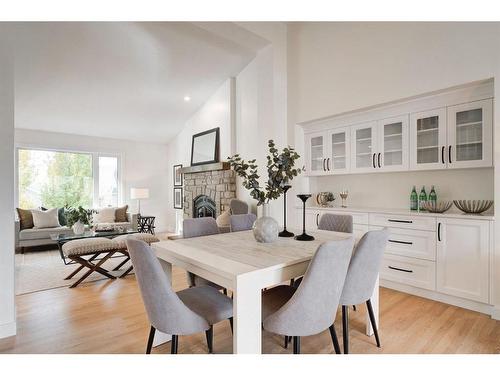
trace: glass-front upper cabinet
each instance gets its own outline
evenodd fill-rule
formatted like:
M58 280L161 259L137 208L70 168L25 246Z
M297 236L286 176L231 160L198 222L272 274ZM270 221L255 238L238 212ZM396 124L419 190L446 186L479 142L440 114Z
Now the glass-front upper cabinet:
M377 168L376 160L377 136L377 122L371 122L352 126L351 129L351 171L356 172L362 172L375 171Z
M448 144L446 152L447 156L448 168L485 167L492 165L492 100L488 99L479 101L448 107Z
M319 133L305 134L306 148L306 175L319 175L327 173L326 163L327 155L327 132L323 132Z
M339 173L345 173L349 171L350 165L350 128L338 128L330 131L328 137L329 146L327 151L329 151L326 163L327 171L332 174Z
M447 164L446 153L446 130L447 126L446 121L446 108L441 108L437 109L411 114L410 119L410 169L414 170L419 169L439 169L446 168Z
M378 168L388 171L397 171L408 170L409 166L408 159L409 150L408 146L409 140L408 129L409 120L407 115L400 116L378 121L379 141L379 145L376 157L376 164Z

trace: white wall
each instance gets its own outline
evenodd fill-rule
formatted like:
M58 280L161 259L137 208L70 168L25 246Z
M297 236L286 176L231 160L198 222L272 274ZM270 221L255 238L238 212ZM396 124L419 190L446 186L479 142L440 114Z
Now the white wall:
M499 23L296 23L289 27L288 72L289 84L288 112L290 124L337 114L484 79L494 77L496 73L496 59L500 43ZM334 189L338 186L352 186L353 194L351 205L362 205L379 201L379 205L406 206L406 195L413 184L442 184L441 190L449 192L450 198L455 185L461 187L454 197L464 196L481 198L493 196L493 169L485 169L480 171L444 171L437 174L433 172L420 172L416 174L381 174L374 177L369 189L359 188L359 184L367 181L366 176L338 176L334 178L312 178L303 180L301 188L314 192ZM303 153L303 143L301 131L296 129L296 147ZM469 172L481 178L470 183Z
M122 189L122 200L124 204L128 204L130 212L137 212L137 201L130 200L130 187L145 187L150 189L150 198L141 202L141 214L156 216L156 231L167 231L168 214L167 195L170 190L167 185L167 178L172 172L167 162L167 145L85 136L21 129L15 129L15 142L17 146L28 146L52 149L76 151L95 152L117 154L121 156Z
M427 195L434 184L439 200L468 199L494 199L493 178L493 168L480 168L478 169L441 171L430 171L382 173L357 174L342 176L327 176L310 178L310 190L314 192L325 191L334 192L337 200L335 205L340 204L340 199L338 192L345 188L349 190L348 204L352 207L391 208L409 208L409 199L412 186L416 186L418 194L422 186L426 187ZM453 207L450 211L459 211Z
M283 23L240 23L239 25L246 28L269 41L269 45L263 48L257 55L236 77L236 152L247 160L255 158L259 167L260 181L263 186L267 180L266 159L268 148L267 144L269 139L273 139L279 149L289 144L287 126L287 60L286 27ZM270 214L281 223L283 214L283 203L281 198L275 201L270 202ZM247 191L238 182L237 187L237 197L249 202L254 212L256 203L249 195Z
M14 88L13 63L4 45L0 42L0 137L1 141L0 154L0 235L1 240L0 245L0 337L15 335L16 330L14 294L14 206L13 202L14 196L13 182L14 178ZM0 26L0 34L5 31Z
M172 169L174 164L190 165L192 135L216 127L220 127L220 160L225 161L230 155L234 153L232 139L234 135L234 116L233 112L234 102L234 79L227 79L186 123L182 131L171 141L167 144L167 188L164 193L164 195L167 205L167 227L169 231L176 232L180 229L179 225L182 219L182 210L175 210L173 207L173 174Z

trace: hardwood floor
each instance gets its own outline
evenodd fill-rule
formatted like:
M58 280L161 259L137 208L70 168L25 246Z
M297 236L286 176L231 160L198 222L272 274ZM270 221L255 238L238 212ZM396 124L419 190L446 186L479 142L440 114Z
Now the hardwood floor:
M135 278L132 274L126 278L113 281L104 280L85 284L75 289L61 288L17 296L18 336L0 340L0 353L144 353L149 327ZM364 335L364 325L365 311L363 306L358 306L357 312L350 312L350 353L500 353L500 323L482 314L383 288L380 292L380 308L382 349L376 347L374 338ZM302 353L334 353L328 330L318 335L302 338ZM214 352L219 353L232 353L232 337L228 321L216 325L214 329ZM207 353L204 333L195 335L179 337L179 353ZM287 351L283 347L283 337L263 332L263 353L291 353L291 345ZM187 287L184 270L173 268L174 289L178 290ZM170 343L153 349L153 353L170 353ZM339 339L341 334L340 315L335 323Z

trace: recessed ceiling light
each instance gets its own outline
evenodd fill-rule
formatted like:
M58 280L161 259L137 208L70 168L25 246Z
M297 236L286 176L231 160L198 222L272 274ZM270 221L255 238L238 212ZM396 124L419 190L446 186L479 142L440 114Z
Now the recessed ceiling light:
M188 102L192 99L188 96L185 96L184 99L185 102Z

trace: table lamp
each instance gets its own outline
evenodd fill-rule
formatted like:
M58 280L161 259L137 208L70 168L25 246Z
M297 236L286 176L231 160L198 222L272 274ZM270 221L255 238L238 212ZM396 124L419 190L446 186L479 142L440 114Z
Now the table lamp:
M138 200L138 212L139 216L141 214L140 209L141 198L142 199L148 199L149 197L149 189L145 188L131 188L130 193L130 198Z

